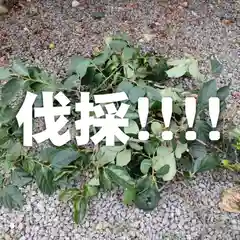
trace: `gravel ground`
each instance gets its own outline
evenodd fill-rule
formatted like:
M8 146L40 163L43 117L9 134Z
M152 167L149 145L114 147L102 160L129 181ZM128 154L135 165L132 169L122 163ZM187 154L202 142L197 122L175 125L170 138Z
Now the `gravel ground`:
M199 57L204 63L211 54L215 54L224 65L224 72L218 79L219 85L232 81L232 91L240 91L240 5L239 1L205 1L201 0L191 2L179 1L173 2L166 8L162 6L164 1L149 1L141 0L129 2L125 1L81 1L79 6L73 8L71 0L20 1L6 18L0 21L0 61L5 62L17 57L39 65L59 75L63 74L70 56L78 54L87 56L94 48L101 45L104 36L120 31L127 32L134 40L159 52L172 56L182 56L184 51ZM130 207L126 208L120 201L121 196L118 192L100 194L100 196L92 201L86 221L82 226L74 226L71 217L71 208L57 200L57 195L50 197L42 196L34 184L23 189L26 196L27 203L22 211L16 211L10 212L5 209L0 209L0 239L28 240L67 239L131 240L136 239L142 240L179 239L240 239L240 215L221 212L218 207L220 193L225 189L234 185L235 180L240 178L236 174L221 171L202 174L190 182L176 182L168 186L164 191L159 207L151 213L145 213L135 208ZM106 14L101 20L93 19L92 14L100 11ZM147 44L143 34L150 34L154 37ZM52 41L56 45L51 51L48 47ZM202 70L207 73L207 64L202 64ZM229 99L231 104L235 99ZM229 25L230 19L234 21ZM240 115L237 111L235 115Z

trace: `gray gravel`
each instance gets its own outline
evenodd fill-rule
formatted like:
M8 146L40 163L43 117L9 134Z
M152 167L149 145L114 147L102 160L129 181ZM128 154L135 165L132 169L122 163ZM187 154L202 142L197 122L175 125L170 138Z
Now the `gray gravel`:
M95 1L80 1L78 6L72 8L72 1L51 0L41 1L33 0L29 1L19 1L18 7L14 8L7 17L0 21L0 59L8 61L18 57L48 69L57 74L62 75L68 63L68 58L74 54L87 55L96 47L102 44L103 37L121 30L129 33L135 41L154 49L158 52L167 54L171 56L182 56L184 51L200 58L204 63L211 54L215 54L224 65L224 72L218 79L219 86L232 81L232 91L240 91L240 76L239 72L240 60L240 34L239 23L240 5L239 1L194 1L186 6L186 1L173 1L168 9L161 6L163 1L147 1L143 0L133 1L131 6L127 1ZM10 212L6 209L0 209L0 239L28 240L69 239L129 240L138 239L150 240L169 239L212 239L240 239L240 215L221 212L218 207L218 203L222 190L231 187L239 177L235 174L224 171L202 174L190 182L176 182L170 185L164 190L162 198L158 208L152 212L146 213L132 207L126 208L121 202L121 195L119 191L111 193L103 193L91 202L86 222L81 226L75 226L71 218L71 207L59 202L56 195L49 197L43 196L34 185L23 188L27 202L23 210ZM94 20L90 15L97 11L105 11L105 17L99 20ZM145 44L144 36L147 32L155 35L151 41ZM221 22L222 17L226 19L230 18L235 20L233 24L227 25ZM48 46L51 42L55 42L55 49L50 50ZM208 65L202 64L202 69L206 74ZM230 104L236 100L230 99Z

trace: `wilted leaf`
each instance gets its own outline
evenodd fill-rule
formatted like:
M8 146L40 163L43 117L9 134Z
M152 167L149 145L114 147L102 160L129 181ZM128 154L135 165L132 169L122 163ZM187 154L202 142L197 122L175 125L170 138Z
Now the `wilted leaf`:
M235 187L228 189L223 192L222 196L221 201L219 204L220 209L224 211L235 213L240 213L240 188L238 187Z
M122 151L117 154L116 161L116 165L120 166L124 166L128 164L131 160L131 150L124 150Z
M0 207L1 205L3 206L10 209L18 209L22 207L24 203L24 199L21 192L20 191L17 187L12 185L9 185L0 190Z
M152 165L152 160L150 159L146 159L142 160L140 167L140 169L143 174L147 174L149 170Z

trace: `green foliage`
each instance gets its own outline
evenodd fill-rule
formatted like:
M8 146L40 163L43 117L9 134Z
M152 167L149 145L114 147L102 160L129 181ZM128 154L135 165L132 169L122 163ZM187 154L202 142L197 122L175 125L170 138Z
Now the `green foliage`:
M0 177L0 205L11 208L17 208L23 206L24 200L19 188L34 180L42 192L49 195L61 188L60 200L69 201L73 204L73 218L76 223L82 223L85 217L90 199L98 194L99 189L110 190L117 186L124 190L123 199L124 204L134 204L139 208L149 211L155 208L161 196L159 187L172 180L178 175L193 177L196 173L210 170L222 166L218 142L211 144L208 135L212 128L207 116L208 108L208 98L217 96L220 98L222 108L229 93L229 85L218 89L215 80L202 82L203 77L198 69L198 62L191 55L181 59L167 61L164 57L141 53L141 49L132 45L126 36L107 37L104 49L99 53L87 58L76 56L71 58L66 77L60 82L55 77L36 67L29 67L18 60L14 62L11 68L0 68L0 79L8 81L2 88L0 112L0 145L1 157L0 166L3 173ZM63 147L54 147L44 148L38 155L33 155L30 149L22 147L22 129L17 127L16 115L21 103L15 109L9 104L18 93L29 91L39 94L35 106L42 106L41 91L61 91L74 102L79 101L79 93L82 89L90 91L91 95L124 91L129 98L125 103L131 106L125 117L130 119L129 126L122 129L130 138L126 145L118 145L110 148L102 143L96 147L86 148L78 146L74 143ZM190 96L197 93L197 114L194 129L197 133L198 140L186 142L185 133L188 129L184 111L184 101L186 96ZM150 139L146 142L138 140L137 136L141 128L138 113L137 98L147 96L150 102L148 119L146 128L150 134ZM164 96L170 96L173 100L173 115L169 129L174 133L173 141L163 141L161 135L165 128L161 110L161 101ZM184 92L181 88L161 86L166 81L183 76L190 76L197 80L201 80L201 85L196 92ZM89 170L93 170L94 176L86 181L83 185L75 188L69 188L68 182ZM212 62L214 73L220 68L216 62ZM77 120L78 116L73 115L71 120Z

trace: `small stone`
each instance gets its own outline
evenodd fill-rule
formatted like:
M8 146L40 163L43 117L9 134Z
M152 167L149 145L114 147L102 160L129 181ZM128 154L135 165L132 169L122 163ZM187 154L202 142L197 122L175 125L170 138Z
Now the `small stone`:
M72 1L72 7L77 7L81 4L77 1L76 0Z
M10 228L13 229L15 226L15 224L11 222L10 224Z
M187 8L188 6L188 2L183 2L181 5L182 7Z

